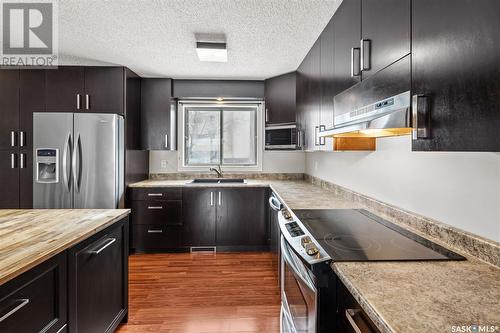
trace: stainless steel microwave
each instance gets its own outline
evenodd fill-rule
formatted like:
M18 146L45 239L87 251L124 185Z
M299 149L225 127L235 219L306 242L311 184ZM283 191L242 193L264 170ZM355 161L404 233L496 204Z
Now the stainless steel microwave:
M285 124L281 125L276 125L265 127L265 150L294 150L301 149L301 132L297 128L297 124Z

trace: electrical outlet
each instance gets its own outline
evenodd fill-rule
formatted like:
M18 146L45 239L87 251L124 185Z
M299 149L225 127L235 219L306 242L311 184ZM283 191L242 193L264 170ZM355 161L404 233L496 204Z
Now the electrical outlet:
M161 167L162 169L166 169L167 167L167 160L161 160Z

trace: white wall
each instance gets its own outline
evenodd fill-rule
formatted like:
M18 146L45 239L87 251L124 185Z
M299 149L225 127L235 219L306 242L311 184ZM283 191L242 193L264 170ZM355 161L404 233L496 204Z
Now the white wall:
M500 153L426 152L411 152L411 140L409 136L377 139L377 152L322 152L306 153L306 173L334 183L385 202L496 241L500 241Z
M301 151L265 151L263 154L263 161L262 172L267 173L305 173L305 153ZM175 151L150 151L150 166L149 173L174 173L178 172L178 153Z

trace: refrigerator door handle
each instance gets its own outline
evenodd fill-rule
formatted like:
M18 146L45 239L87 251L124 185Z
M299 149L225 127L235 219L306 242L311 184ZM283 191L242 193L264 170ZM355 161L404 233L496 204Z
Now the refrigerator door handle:
M71 174L71 167L68 171L67 159L68 155L68 150L71 157L71 150L70 152L71 142L71 133L68 133L68 136L63 149L62 161L63 179L64 184L68 192L70 192L70 176L68 176L68 173Z
M80 188L79 183L80 175L80 171L81 171L78 164L81 164L81 142L80 135L79 133L76 140L75 140L72 158L72 168L73 180L76 191L79 192ZM79 159L77 163L77 155Z

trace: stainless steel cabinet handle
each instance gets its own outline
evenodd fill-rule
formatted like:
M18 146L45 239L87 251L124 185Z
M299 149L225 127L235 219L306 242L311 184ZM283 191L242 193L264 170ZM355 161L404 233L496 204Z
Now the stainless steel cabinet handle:
M150 233L163 233L163 230L161 229L148 229L147 232Z
M88 110L90 109L90 98L89 94L86 94L85 97L85 109Z
M88 252L91 254L98 255L100 253L105 249L111 245L116 241L116 238L109 238L105 243L105 244L101 246L101 247L96 250L92 250Z
M161 193L149 193L146 195L151 196L163 196L163 194Z
M371 40L366 39L362 39L360 43L361 52L360 63L361 71L368 70L370 70L371 66L371 60L370 62L371 52Z
M168 149L168 134L165 134L165 148Z
M25 164L26 155L25 153L21 153L20 155L19 162L20 162L19 164L21 169L27 168L26 167L26 162Z
M20 147L24 147L26 144L25 140L26 134L24 131L19 131L19 145Z
M355 322L353 317L358 313L361 311L358 309L346 309L345 314L345 315L349 322L355 333L363 333L360 329Z
M319 144L320 146L324 146L326 143L325 137L321 137L320 135L319 140ZM319 132L325 131L326 130L326 126L324 125L320 125L319 128Z
M315 136L314 140L315 142L315 146L319 146L320 145L319 138L319 126L315 126L314 134Z
M412 136L414 140L419 139L425 139L430 138L430 113L427 96L423 95L413 95L412 98Z
M210 206L213 206L214 204L213 192L210 192Z
M222 204L222 193L220 190L218 193L218 205L221 206Z
M268 108L266 108L265 111L265 122L266 124L269 120L268 115Z
M71 133L68 133L68 136L63 149L62 161L62 165L63 181L66 188L69 193L70 191L70 182L71 168L68 169L67 161L68 153L71 155L70 146L71 148Z
M148 206L148 209L152 210L159 209L163 209L163 207L161 206Z
M17 157L15 153L11 153L11 169L13 169L17 168Z
M11 131L11 147L15 147L17 144L17 133L15 131Z
M77 110L81 109L81 96L82 95L78 94L76 96L76 106Z
M360 48L351 48L351 77L356 77L360 76L361 72L360 67Z
M18 311L29 303L31 301L28 299L19 299L14 301L14 303L18 303L18 304L10 310L5 313L6 314L1 315L0 319L0 323Z

